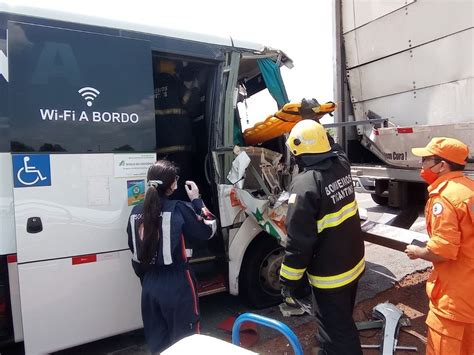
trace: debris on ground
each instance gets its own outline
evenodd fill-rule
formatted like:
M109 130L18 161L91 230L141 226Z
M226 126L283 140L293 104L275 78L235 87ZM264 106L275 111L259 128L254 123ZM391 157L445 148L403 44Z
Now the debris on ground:
M391 288L370 299L365 300L357 304L354 311L354 318L356 322L365 322L374 320L373 315L373 308L379 304L386 302L390 302L403 312L405 317L409 320L410 326L403 326L398 335L397 346L417 347L419 354L425 354L427 330L424 322L428 311L428 299L425 290L425 284L432 269L428 269L409 274ZM284 336L279 335L266 341L257 343L251 350L263 354L292 354L291 347ZM310 321L293 329L299 339L305 354L313 354L313 349L319 347L315 338L316 330L316 325L314 321ZM380 345L383 334L382 326L374 329L361 330L359 333L362 344L371 345ZM363 349L364 354L380 354L379 348ZM413 355L413 351L397 351L397 355Z

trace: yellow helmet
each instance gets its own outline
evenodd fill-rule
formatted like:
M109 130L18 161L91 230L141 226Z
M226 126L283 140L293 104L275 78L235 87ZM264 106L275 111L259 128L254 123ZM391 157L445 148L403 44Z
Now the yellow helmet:
M287 140L286 144L291 153L296 156L301 154L312 153L325 153L330 151L331 147L325 129L321 124L309 119L305 119L300 121L293 127Z

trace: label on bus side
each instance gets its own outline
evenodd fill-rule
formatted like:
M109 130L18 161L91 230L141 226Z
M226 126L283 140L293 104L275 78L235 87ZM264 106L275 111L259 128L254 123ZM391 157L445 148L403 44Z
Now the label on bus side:
M148 169L151 165L155 163L156 159L156 155L153 153L144 153L140 154L114 154L114 176L118 178L129 177L141 177L146 176Z

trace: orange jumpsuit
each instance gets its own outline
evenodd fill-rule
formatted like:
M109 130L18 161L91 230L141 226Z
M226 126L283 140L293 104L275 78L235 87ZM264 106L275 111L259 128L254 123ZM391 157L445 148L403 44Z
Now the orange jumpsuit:
M427 229L430 239L427 244L427 248L433 253L449 260L441 262L433 262L433 270L427 283L427 292L430 302L430 309L426 322L428 326L428 337L427 354L447 354L452 355L459 354L474 355L474 181L467 177L461 171L453 171L441 176L432 184L428 187L429 197L425 210Z

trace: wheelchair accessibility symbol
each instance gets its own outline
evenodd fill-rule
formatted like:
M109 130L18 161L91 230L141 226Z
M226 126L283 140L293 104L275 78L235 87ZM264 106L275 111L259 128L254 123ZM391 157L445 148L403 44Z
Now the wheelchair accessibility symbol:
M50 156L46 154L32 155L25 155L13 155L14 186L19 187L51 186L50 160Z

